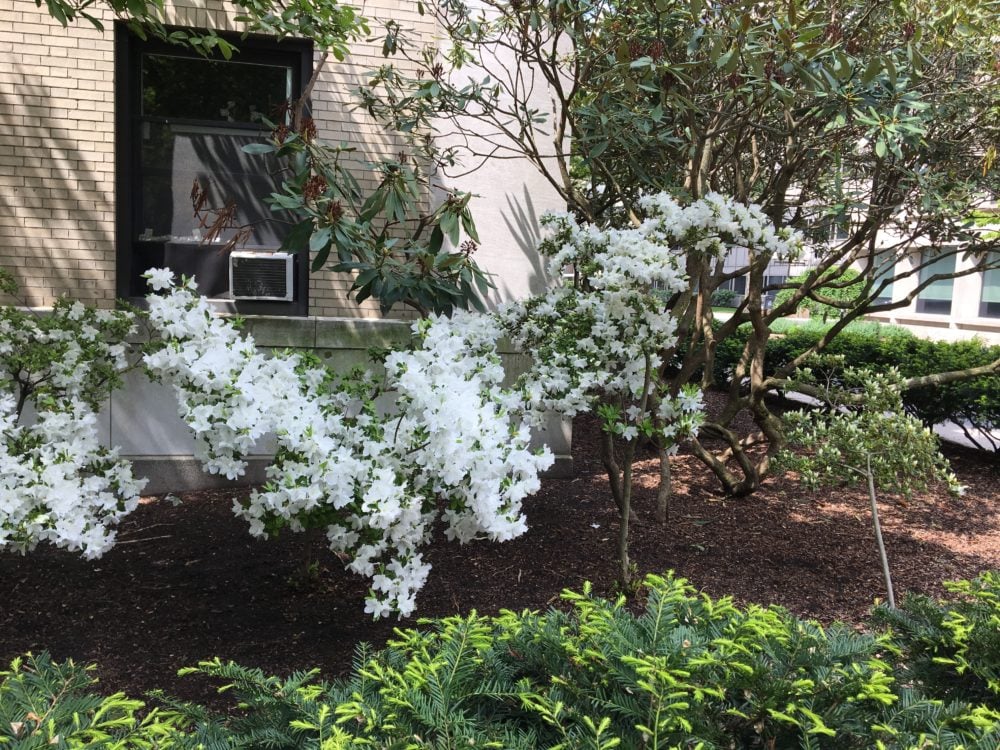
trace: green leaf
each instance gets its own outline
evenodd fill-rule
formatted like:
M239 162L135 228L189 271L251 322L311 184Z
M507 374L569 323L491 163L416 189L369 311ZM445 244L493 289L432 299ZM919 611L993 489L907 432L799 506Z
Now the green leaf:
M475 224L474 219L470 211L467 209L461 213L461 219L462 227L465 232L474 242L479 243L480 239Z
M319 229L310 236L309 243L309 248L311 252L318 252L331 243L332 230L330 226L326 226Z
M218 47L222 55L225 60L231 60L235 47L223 38L221 37L216 37Z
M843 51L837 50L835 53L836 62L837 62L835 74L838 80L845 80L851 75L852 71L851 61Z
M444 234L440 226L435 226L432 230L428 246L430 251L436 255L440 252L443 245L444 238Z
M454 213L446 212L440 218L439 226L448 238L452 245L457 245L460 238L460 224L458 218Z
M482 271L475 275L475 282L480 292L483 296L487 295L490 289L495 287Z
M882 70L882 65L877 57L873 57L866 66L861 78L863 85L869 85Z
M282 242L280 249L285 251L294 252L303 252L308 246L313 230L313 220L309 218L295 225L288 233Z
M355 287L364 287L369 285L379 277L379 271L375 268L369 268L359 273L355 280Z
M708 59L718 67L721 67L719 60L724 54L724 50L726 50L726 39L722 36L718 36L712 44L708 53ZM733 52L730 48L729 53Z
M721 73L726 76L731 75L736 69L740 61L740 57L736 48L734 47L727 54L728 58L721 67Z
M897 80L897 70L893 61L889 55L884 58L885 69L891 84L895 87Z
M292 210L297 210L301 209L303 204L300 196L291 196L279 193L276 193L271 196L271 202L281 208ZM272 210L274 210L274 205L272 205Z
M267 154L275 152L275 146L269 143L253 143L242 146L242 151L247 154Z
M720 55L715 61L716 69L722 69L724 74L728 74L728 72L724 69L728 67L731 61L739 59L736 56L736 51L735 47L730 47L725 53Z
M313 272L319 271L326 263L329 257L331 245L327 244L319 250L313 258L311 268Z

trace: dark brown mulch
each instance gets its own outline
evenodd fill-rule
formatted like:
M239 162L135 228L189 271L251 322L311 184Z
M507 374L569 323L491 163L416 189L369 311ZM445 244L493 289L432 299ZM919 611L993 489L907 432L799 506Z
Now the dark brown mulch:
M63 551L43 547L26 557L0 555L0 659L4 664L19 653L47 649L57 657L98 664L102 688L137 695L156 687L183 698L213 702L214 686L199 678L176 678L177 669L216 655L278 675L317 665L327 677L346 672L358 641L382 644L399 621L372 622L363 612L365 581L344 571L325 546L322 533L291 534L274 541L255 541L231 512L233 491L187 494L179 507L151 499L121 525L118 546L98 562L89 562ZM851 489L811 495L789 478L772 479L753 497L739 500L723 497L707 472L692 456L676 457L671 518L665 526L653 522L656 462L648 459L639 465L636 504L639 521L632 531L632 556L639 572L675 570L713 596L732 595L741 602L776 603L811 619L860 622L875 599L884 596L865 494ZM420 617L549 606L557 601L559 590L591 581L599 594L614 591L617 520L595 450L593 423L582 423L575 429L575 479L550 479L527 505L530 533L510 543L439 544L428 551L434 570L418 601ZM996 456L949 448L954 470L969 489L961 500L930 492L903 505L890 497L882 504L884 532L898 592L942 593L941 582L1000 567L1000 513Z

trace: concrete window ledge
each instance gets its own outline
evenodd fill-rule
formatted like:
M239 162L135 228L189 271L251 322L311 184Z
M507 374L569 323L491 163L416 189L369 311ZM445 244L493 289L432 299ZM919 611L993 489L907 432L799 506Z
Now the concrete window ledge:
M905 310L879 313L865 316L866 320L895 325L909 329L921 337L944 340L959 340L977 337L989 344L994 345L1000 344L1000 319L986 318L953 318L948 316L909 312Z

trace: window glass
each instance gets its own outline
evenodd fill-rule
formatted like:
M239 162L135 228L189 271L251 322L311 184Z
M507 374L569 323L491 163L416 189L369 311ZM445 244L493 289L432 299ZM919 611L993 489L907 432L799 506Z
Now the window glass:
M746 276L738 276L726 281L723 285L723 287L741 295L745 295L746 291L747 280Z
M788 277L787 275L765 275L763 278L763 283L765 288L770 287L775 287L785 283ZM771 291L777 291L776 289Z
M951 314L953 287L953 279L940 279L933 282L918 294L916 308L917 312L921 312L937 314ZM919 272L919 280L921 284L934 275L955 273L956 256L954 253L935 259L930 255L925 253L921 257L922 266Z
M873 298L873 304L885 304L893 301L894 285L894 278L896 274L896 269L894 265L890 265L879 272L876 273L873 284L873 291L876 291L878 296ZM888 278L889 282L881 291L878 291L879 286Z
M179 123L143 122L140 149L140 222L134 239L148 241L200 242L204 230L194 210L192 192L196 182L204 194L204 209L222 209L231 205L234 210L232 225L250 225L247 245L277 248L281 243L284 224L271 210L264 200L276 187L273 177L278 167L273 157L243 153L243 146L260 141L258 132ZM218 244L223 243L231 238L236 230L230 229L219 235Z
M273 121L280 119L281 109L293 98L291 66L257 64L238 61L209 60L148 53L142 55L141 86L141 115L145 117L256 124L262 115Z
M980 309L980 316L987 317L1000 318L1000 268L994 268L984 272ZM994 264L1000 263L1000 252L989 253L988 262Z

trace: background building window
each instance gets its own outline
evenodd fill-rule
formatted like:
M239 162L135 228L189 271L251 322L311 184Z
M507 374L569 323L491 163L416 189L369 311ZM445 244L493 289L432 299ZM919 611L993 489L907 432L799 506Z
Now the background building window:
M984 272L980 306L980 317L1000 318L1000 268L994 268ZM989 253L988 262L994 264L1000 264L1000 252Z
M894 278L896 274L896 270L895 266L889 266L876 275L873 282L873 290L877 295L872 300L872 304L887 304L893 302L894 284ZM879 287L888 279L886 286L879 291Z
M118 187L118 290L121 297L136 298L146 293L142 274L150 267L167 266L180 273L196 276L201 293L243 313L307 314L307 258L294 258L293 302L263 302L233 301L229 282L230 240L238 239L235 250L274 251L279 248L293 218L271 211L264 199L280 185L280 167L271 156L244 154L243 147L268 136L261 118L283 122L290 102L298 98L312 61L310 43L251 38L234 41L239 50L229 62L220 58L206 59L177 46L137 39L121 26L117 32ZM211 227L224 215L230 215L229 227L213 234Z
M953 279L937 279L918 294L915 307L917 312L947 315L951 313L953 292ZM955 273L956 256L953 252L945 256L934 259L932 255L925 253L921 255L921 267L919 273L919 283L923 284L926 280L936 275Z
M746 294L747 278L744 274L727 280L720 285L720 288L728 290L733 292L741 297Z
M763 278L763 287L766 289L770 287L779 287L787 281L788 277L787 275L765 275ZM777 289L772 289L771 291L777 291Z

